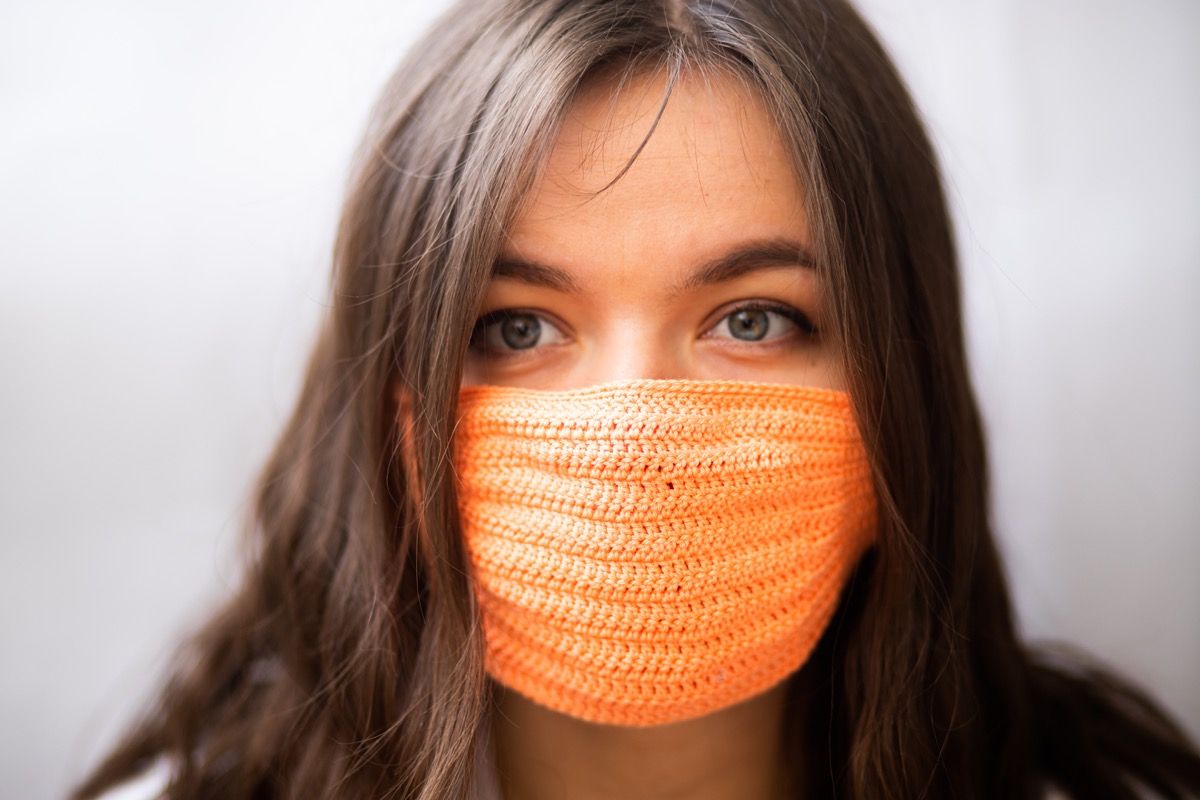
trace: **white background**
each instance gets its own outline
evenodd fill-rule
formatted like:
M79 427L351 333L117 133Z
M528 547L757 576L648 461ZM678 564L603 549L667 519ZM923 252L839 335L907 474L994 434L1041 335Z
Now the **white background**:
M233 546L249 485L289 410L325 295L334 224L349 159L370 102L401 53L443 2L91 3L48 0L0 7L0 516L0 797L55 798L94 761L155 682L171 643L235 583ZM1007 0L871 2L862 6L893 52L928 119L944 163L962 250L972 368L989 431L997 528L1025 633L1079 643L1148 686L1200 736L1200 147L1200 4L1184 1Z

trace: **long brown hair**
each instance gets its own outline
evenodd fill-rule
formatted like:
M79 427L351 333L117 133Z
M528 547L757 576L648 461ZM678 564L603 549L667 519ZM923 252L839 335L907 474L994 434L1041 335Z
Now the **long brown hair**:
M502 237L542 164L565 108L585 81L620 79L641 68L723 70L761 91L789 145L805 192L820 273L845 350L848 385L868 447L882 513L879 543L860 563L833 620L806 667L819 701L792 719L807 797L1037 797L1049 781L1076 797L1120 799L1148 787L1168 798L1200 793L1200 756L1177 722L1137 687L1069 648L1034 649L1018 641L1007 585L990 529L986 444L965 361L957 259L935 157L912 100L876 37L851 6L840 0L463 0L444 14L401 62L374 109L351 176L334 250L330 309L320 328L297 404L257 482L246 524L245 578L230 600L185 643L151 703L109 755L75 788L73 798L88 798L166 754L175 766L171 797L461 798L473 791L478 732L491 711L478 625L446 459L465 350Z

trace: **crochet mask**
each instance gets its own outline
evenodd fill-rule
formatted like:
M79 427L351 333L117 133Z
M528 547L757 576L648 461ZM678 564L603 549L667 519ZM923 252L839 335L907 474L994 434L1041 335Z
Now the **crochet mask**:
M636 726L669 723L705 715L766 691L801 667L829 622L848 574L876 534L876 504L868 463L847 393L826 388L733 380L634 379L567 390L541 390L495 385L461 387L453 448L460 515L486 642L485 669L496 681L553 710L592 722Z

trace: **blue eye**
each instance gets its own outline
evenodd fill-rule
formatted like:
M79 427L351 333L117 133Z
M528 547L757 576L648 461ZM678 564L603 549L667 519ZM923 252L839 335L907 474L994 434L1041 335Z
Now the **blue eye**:
M532 312L510 309L501 309L483 316L475 323L469 344L470 348L490 356L497 355L504 357L512 352L527 351L544 344L555 344L565 340L560 331L543 316ZM559 337L549 342L542 341L546 329Z
M515 357L546 345L559 344L567 340L560 330L543 315L518 309L499 309L483 316L474 324L468 348L488 357L497 358ZM711 338L728 338L747 343L761 342L773 344L794 338L790 332L798 330L800 339L811 339L817 337L817 329L804 313L790 306L763 302L750 302L739 307L723 317L709 332L727 329L729 336L715 336ZM776 335L768 336L774 330Z
M798 330L803 338L814 338L817 333L816 327L804 313L790 306L760 302L752 302L739 307L725 316L710 330L715 331L723 328L731 333L729 337L719 336L715 338L731 338L742 342L775 341L788 338L791 330ZM767 338L772 328L772 315L776 318L781 318L784 322L774 325L775 329L783 328L781 334Z

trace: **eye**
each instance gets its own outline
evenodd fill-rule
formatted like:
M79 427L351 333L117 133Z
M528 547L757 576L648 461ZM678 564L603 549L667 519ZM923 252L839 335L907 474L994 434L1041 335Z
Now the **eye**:
M799 339L811 339L817 336L817 328L804 313L790 306L763 302L751 302L738 307L724 317L710 331L729 331L729 337L719 336L714 338L731 338L742 342L777 341L792 338L791 333L796 330ZM778 331L777 335L768 338L768 333L773 330Z
M521 351L531 350L541 345L562 343L565 339L559 330L543 316L533 312L516 309L501 309L485 315L475 322L468 347L489 357L507 357ZM549 342L543 340L547 331L552 332Z

